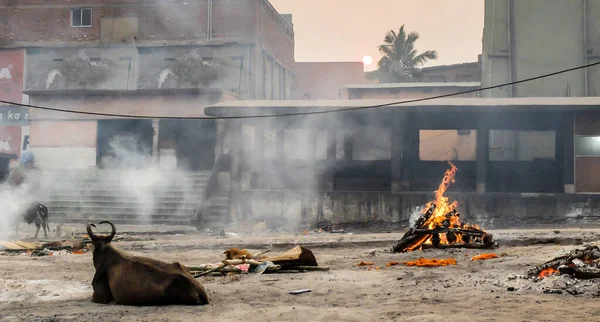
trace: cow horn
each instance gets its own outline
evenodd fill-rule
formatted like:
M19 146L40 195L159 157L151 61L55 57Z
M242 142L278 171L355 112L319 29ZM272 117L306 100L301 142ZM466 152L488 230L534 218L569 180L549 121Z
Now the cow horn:
M95 240L96 238L97 237L93 234L91 226L96 227L94 224L87 224L86 227L87 232L89 237L91 238L89 239Z
M106 238L109 243L112 240L116 233L116 228L114 224L112 222L108 221L102 221L98 224L108 224L110 225L112 230L111 229L111 234Z

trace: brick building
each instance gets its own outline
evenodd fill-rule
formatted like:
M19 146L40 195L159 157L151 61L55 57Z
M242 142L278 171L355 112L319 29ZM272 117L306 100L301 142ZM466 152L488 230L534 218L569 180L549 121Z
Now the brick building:
M53 112L35 109L30 111L31 150L37 174L29 178L38 181L36 198L49 207L53 221L85 221L99 218L122 222L188 223L210 180L219 150L216 137L228 125L211 119L196 120L170 119L165 117L205 117L203 107L228 99L290 99L294 80L294 35L292 16L279 14L267 0L195 0L189 1L153 0L0 0L0 64L9 58L8 51L20 51L23 56L18 70L22 72L20 91L28 96L31 104L71 110L139 116L133 118ZM162 167L161 178L144 189L144 196L129 194L124 181L149 182L145 172L135 172L150 163ZM137 173L134 179L123 173ZM17 132L6 134L15 138Z
M160 115L178 116L175 111L197 111L190 116L203 116L202 105L214 103L227 97L254 99L290 99L294 80L294 35L291 15L280 15L267 0L199 0L195 1L121 0L61 0L48 3L34 0L2 1L0 5L0 49L25 49L24 89L32 104L57 107L70 106L78 110L95 109L106 102L119 107L120 114L151 115L145 107L149 105ZM177 141L165 138L180 135L163 131L180 131L186 126L168 125L166 121L154 120L154 131L161 133L154 138L166 142L152 142L152 120L124 123L91 116L85 117L63 114L51 115L31 110L31 132L40 133L39 128L47 128L44 122L52 122L54 127L67 126L74 131L88 138L83 152L77 142L68 142L77 135L67 135L58 140L50 134L31 138L31 147L40 167L88 168L101 164L103 149L100 142L127 127L146 142L146 148L159 160L161 146L168 150L190 150L183 147L170 146ZM207 125L211 133L217 130L215 125ZM201 168L211 169L213 163L209 162ZM180 162L187 157L177 152ZM175 99L176 109L171 106L171 98ZM205 148L214 149L214 141ZM192 122L191 129L201 126ZM193 136L184 141L195 140ZM68 163L64 160L79 160Z

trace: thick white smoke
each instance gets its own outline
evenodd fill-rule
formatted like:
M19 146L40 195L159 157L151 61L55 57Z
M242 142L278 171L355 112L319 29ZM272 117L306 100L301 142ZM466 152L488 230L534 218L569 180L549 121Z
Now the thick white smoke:
M0 238L15 234L13 226L20 216L26 209L34 199L29 192L30 188L29 184L24 184L17 187L12 187L7 184L9 183L0 184L0 204L2 208L0 215Z

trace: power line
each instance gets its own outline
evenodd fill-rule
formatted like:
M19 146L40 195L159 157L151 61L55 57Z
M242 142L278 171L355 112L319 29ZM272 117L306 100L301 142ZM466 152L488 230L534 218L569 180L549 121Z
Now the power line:
M481 92L487 90L529 82L569 72L592 67L600 65L600 61L576 67L562 70L554 72L503 84L496 85L475 89L423 98L366 106L353 107L331 110L292 113L242 116L205 117L185 117L163 116L159 117L143 115L135 115L111 113L104 113L84 111L68 110L57 108L47 107L1 100L0 103L11 105L43 110L67 113L115 117L143 119L207 119L211 120L224 119L242 119L265 118L291 116L300 116L309 115L326 114L384 107L432 100L456 96L465 94Z

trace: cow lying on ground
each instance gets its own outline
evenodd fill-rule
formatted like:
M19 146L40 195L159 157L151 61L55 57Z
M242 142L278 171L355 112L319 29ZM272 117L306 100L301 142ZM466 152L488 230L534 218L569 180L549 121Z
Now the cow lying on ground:
M130 255L117 249L110 244L116 232L114 224L108 221L103 221L98 224L109 224L112 229L110 236L99 236L94 234L91 227L97 227L93 224L88 224L86 228L93 245L93 263L96 271L92 281L93 291L92 302L105 304L113 301L117 304L142 306L147 305L203 305L209 303L208 297L204 288L179 262L167 263L148 258Z
M43 227L44 233L44 237L47 238L47 233L50 229L48 223L48 208L44 205L40 203L33 203L17 218L15 218L12 224L16 231L16 236L18 239L19 226L21 222L28 224L35 223L36 227L36 232L34 238L37 238L39 233L40 228Z

